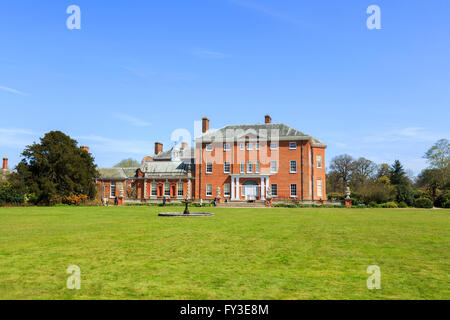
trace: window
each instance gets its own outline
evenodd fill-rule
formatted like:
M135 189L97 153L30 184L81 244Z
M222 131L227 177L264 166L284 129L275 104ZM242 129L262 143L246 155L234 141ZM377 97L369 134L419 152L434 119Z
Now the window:
M165 183L164 195L166 196L170 196L170 183Z
M115 197L116 195L116 182L114 181L111 182L110 193L110 197Z
M231 145L229 143L225 143L227 144L224 144L224 151L230 151L231 149Z
M293 196L293 198L297 197L297 185L295 184L291 184L290 187L290 194L292 198Z
M278 197L278 186L277 184L273 184L272 183L271 188L272 197Z
M261 162L257 161L255 163L255 173L260 173L260 163Z
M271 173L276 173L278 172L278 168L277 161L271 161Z
M240 149L241 151L245 151L245 144L243 143L240 144Z
M295 150L297 147L297 143L295 142L290 142L289 146L290 150Z
M212 195L212 186L211 184L207 184L206 187L206 196L211 197Z
M230 162L225 162L224 165L224 173L230 173Z
M207 174L211 174L213 169L212 162L208 162L206 166L206 172Z
M319 197L323 197L323 186L322 181L323 180L319 179L317 181L317 196Z
M321 169L319 168L322 168L322 155L318 155L316 156L317 168Z
M278 143L276 142L271 142L270 145L270 149L273 150L277 150L278 148Z
M241 162L240 167L240 171L241 173L245 173L245 162Z
M247 150L251 151L252 149L253 151L253 143L247 143Z
M157 196L157 184L155 183L151 183L151 196Z
M226 197L230 197L231 193L231 188L230 184L224 184L224 196Z
M296 173L297 171L297 162L295 161L290 161L290 173Z
M177 193L178 197L183 197L184 193L184 186L183 182L178 182L177 189Z
M213 146L214 145L210 144L206 146L206 150L207 152L211 152L213 150Z
M260 150L260 143L256 143L255 146L255 150Z
M253 164L250 160L247 164L247 173L253 173Z

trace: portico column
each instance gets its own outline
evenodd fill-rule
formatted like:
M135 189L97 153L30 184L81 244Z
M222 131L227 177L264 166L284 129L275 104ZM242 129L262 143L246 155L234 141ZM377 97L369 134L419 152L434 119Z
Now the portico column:
M235 200L235 178L233 177L231 177L231 200Z
M144 199L147 199L147 179L144 179Z
M261 177L261 197L260 195L261 200L265 200L265 185L264 181L266 179L263 177Z
M236 180L236 200L239 200L240 198L240 192L239 188L240 190L239 181L239 177L237 177Z

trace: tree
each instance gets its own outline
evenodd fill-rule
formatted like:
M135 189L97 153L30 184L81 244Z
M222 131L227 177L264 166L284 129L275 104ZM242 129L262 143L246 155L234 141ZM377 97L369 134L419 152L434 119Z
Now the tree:
M98 177L98 173L95 166L93 157L87 152L78 147L76 141L59 131L53 131L48 133L37 143L26 147L22 154L23 158L16 168L17 172L12 174L11 180L13 185L17 188L36 195L38 203L48 205L61 202L63 197L82 194L87 196L91 199L95 198L95 191L94 178Z
M129 159L124 159L114 166L116 168L135 168L140 167L140 163L137 161L131 158L127 158Z
M390 176L390 168L389 164L385 163L382 164L378 166L378 170L376 176L377 179L379 179L383 177L385 177L389 178Z
M369 160L362 157L357 160L353 162L353 169L351 177L352 179L353 184L360 185L364 184L368 179L372 178L377 168L376 164L370 160Z
M333 172L337 180L341 183L342 187L341 191L343 192L350 181L351 175L353 171L354 165L354 159L349 155L345 154L334 157L331 161L330 168L330 173Z
M407 185L409 181L409 180L403 167L399 160L395 160L394 164L391 167L390 174L390 178L389 176L392 185Z
M442 188L447 188L450 184L450 142L446 139L441 139L434 144L426 153L424 157L427 159L430 165L430 169L434 169L434 181Z

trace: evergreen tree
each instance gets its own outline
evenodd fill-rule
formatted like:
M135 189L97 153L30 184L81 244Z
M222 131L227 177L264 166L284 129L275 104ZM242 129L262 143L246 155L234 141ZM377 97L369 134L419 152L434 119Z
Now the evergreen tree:
M38 203L47 205L61 202L61 200L64 196L84 194L93 200L96 191L93 179L99 176L94 163L94 158L87 152L78 147L76 141L59 131L53 131L48 133L42 138L40 143L35 143L31 146L27 146L22 154L23 158L16 168L17 173L13 173L12 182L17 188L36 195Z
M390 173L390 181L392 185L407 185L408 183L408 179L406 175L406 173L402 165L399 160L395 160L394 164L391 166Z

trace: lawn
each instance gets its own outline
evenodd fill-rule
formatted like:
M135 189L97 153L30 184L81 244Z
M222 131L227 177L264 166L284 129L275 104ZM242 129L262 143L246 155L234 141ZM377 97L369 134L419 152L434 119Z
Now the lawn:
M52 208L0 208L0 299L450 299L450 210L382 209L234 209L218 208L204 209L216 213L214 218L161 218L156 215L164 208L126 207L56 207ZM67 290L66 285L66 270L72 264L81 268L81 290ZM381 290L368 290L366 268L371 265L378 265L381 269Z

